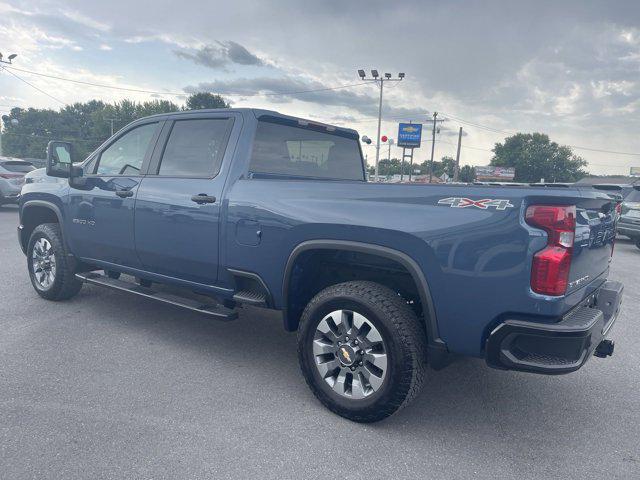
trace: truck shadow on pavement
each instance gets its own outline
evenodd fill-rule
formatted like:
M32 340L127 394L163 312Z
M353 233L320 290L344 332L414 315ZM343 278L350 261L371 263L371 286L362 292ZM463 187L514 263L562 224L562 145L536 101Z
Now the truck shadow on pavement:
M171 349L198 355L208 370L209 364L218 389L234 389L240 373L250 395L260 397L286 392L278 401L283 401L293 417L299 409L307 415L316 415L337 425L348 425L351 430L369 429L402 435L432 435L436 432L481 435L518 435L525 431L533 440L536 436L561 435L567 440L575 435L582 435L596 413L607 400L607 388L593 386L589 374L590 361L585 371L557 377L491 370L480 360L461 360L441 371L429 370L423 393L409 406L385 421L372 425L359 425L340 418L325 410L307 388L298 367L295 334L284 332L279 314L254 308L243 308L238 320L227 323L212 321L197 314L85 285L74 304L88 306L93 312L92 317L102 324L116 324L117 329L132 332L136 338L145 337L151 342L169 344Z

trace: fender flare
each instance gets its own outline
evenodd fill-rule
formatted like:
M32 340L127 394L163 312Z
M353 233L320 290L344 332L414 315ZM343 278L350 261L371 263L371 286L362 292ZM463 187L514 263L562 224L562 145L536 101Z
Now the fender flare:
M23 230L24 226L23 221L25 213L25 210L27 210L31 207L41 207L46 208L52 211L56 216L62 229L63 223L63 217L61 209L54 203L49 201L43 200L28 200L21 205L20 212L20 224L19 228L20 232L20 244L24 252L26 253L26 244L29 240L24 238L23 234ZM63 241L64 239L64 232L63 234Z
M343 250L372 254L396 261L406 268L412 277L417 287L423 307L427 310L428 316L425 320L429 344L434 347L444 349L445 345L439 334L435 311L428 283L422 271L416 261L408 255L400 251L391 248L378 245L352 241L334 240L312 240L303 242L297 245L290 254L286 264L283 282L283 316L286 330L293 330L288 317L288 292L293 266L299 255L306 251L320 249Z

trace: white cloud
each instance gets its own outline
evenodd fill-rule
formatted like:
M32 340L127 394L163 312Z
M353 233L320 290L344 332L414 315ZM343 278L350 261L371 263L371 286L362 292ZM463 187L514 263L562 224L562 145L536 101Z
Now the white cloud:
M84 15L77 11L64 11L64 16L72 20L77 23L102 32L107 32L111 29L110 25L100 22L94 19Z
M583 2L517 2L508 8L498 2L465 3L409 0L405 2L341 1L307 2L302 9L298 1L260 2L245 0L224 3L196 0L176 9L174 0L154 0L152 9L144 2L125 0L51 0L35 5L17 0L0 4L3 20L0 26L3 51L16 50L24 64L40 71L45 56L54 59L70 49L103 50L117 46L120 77L107 76L106 82L134 84L137 73L143 73L138 59L126 59L129 51L149 51L149 59L159 58L158 51L163 50L167 74L157 75L154 91L169 82L174 85L201 84L247 94L258 87L267 92L299 85L335 85L358 82L355 69L365 67L407 72L407 80L387 91L384 128L389 132L396 128L393 112L436 110L502 130L544 131L557 141L627 151L640 150L638 105L640 101L640 9L603 1ZM376 97L373 87L361 86L349 90L280 97L232 97L234 104L275 108L303 116L350 121L372 137L375 133ZM237 77L223 70L204 72L167 54L177 48L195 61L206 48L219 41L233 42L272 67L269 71L256 71L236 61ZM504 137L502 133L465 125L467 145L488 149ZM64 99L97 95L104 99L121 98L119 93L96 89L79 89L52 82L45 85L60 89ZM473 163L485 163L491 153L463 148L463 157ZM83 65L60 65L61 76L75 75ZM106 54L98 71L114 72L111 56ZM436 154L449 154L456 148L444 143L438 144ZM585 153L590 158L604 162L594 153ZM598 136L605 132L616 132L615 136ZM455 132L457 124L452 120L449 127ZM31 97L40 101L40 95L33 91Z

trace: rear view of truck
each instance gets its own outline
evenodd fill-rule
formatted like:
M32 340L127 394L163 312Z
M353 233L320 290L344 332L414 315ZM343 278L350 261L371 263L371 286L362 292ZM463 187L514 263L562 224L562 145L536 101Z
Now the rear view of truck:
M619 203L604 194L585 194L585 198L573 204L561 205L531 203L524 212L524 222L531 231L532 258L530 283L531 295L539 298L541 302L570 308L561 316L551 321L542 315L538 321L531 318L507 318L489 333L486 345L486 360L492 367L551 374L567 373L578 369L594 354L601 357L613 354L613 342L605 338L619 312L623 288L620 282L606 280L614 249Z

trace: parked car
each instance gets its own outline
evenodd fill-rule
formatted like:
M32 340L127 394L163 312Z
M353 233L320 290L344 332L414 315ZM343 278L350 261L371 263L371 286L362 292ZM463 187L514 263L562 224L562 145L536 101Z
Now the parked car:
M71 164L71 146L63 141L49 143L47 176L65 179L63 183L35 181L22 187L18 235L34 290L43 298L56 301L74 297L85 282L179 306L223 320L235 319L237 306L252 305L281 311L285 330L297 333L298 357L302 373L315 396L333 412L361 423L381 420L409 403L419 392L427 374L426 365L441 369L457 356L481 357L493 368L549 374L577 371L593 354L603 357L613 354L613 343L606 338L618 314L624 286L608 279L616 226L616 201L602 192L525 186L412 185L367 183L358 132L263 110L225 109L159 115L135 121L103 144L81 164Z
M0 206L4 204L17 204L24 181L25 174L35 169L31 163L18 159L7 157L0 157Z
M617 230L619 234L624 235L630 238L635 242L637 247L640 248L640 185L633 188L627 195L622 202L621 215L619 221Z

